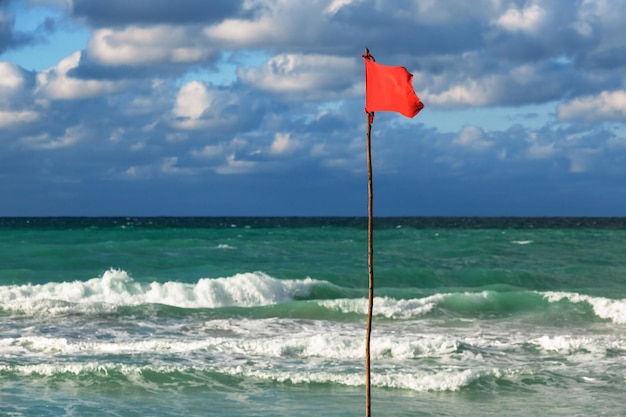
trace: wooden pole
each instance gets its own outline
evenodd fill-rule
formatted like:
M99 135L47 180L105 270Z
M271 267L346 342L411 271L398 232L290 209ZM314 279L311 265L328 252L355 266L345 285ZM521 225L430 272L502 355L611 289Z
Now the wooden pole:
M369 277L368 300L368 311L366 331L365 360L365 365L366 405L366 417L371 417L371 400L370 371L370 344L372 323L373 307L374 285L373 243L373 180L372 169L371 146L371 133L373 117L373 113L367 113L367 132L366 136L367 142L368 187L368 273ZM366 47L366 55L369 51Z

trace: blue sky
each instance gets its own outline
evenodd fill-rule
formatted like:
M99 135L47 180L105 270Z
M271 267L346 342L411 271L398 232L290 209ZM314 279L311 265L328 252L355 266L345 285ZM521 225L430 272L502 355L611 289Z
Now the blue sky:
M382 64L404 66L414 75L413 86L426 107L413 120L391 113L377 113L373 128L373 157L376 216L626 216L626 2L603 0L319 0L132 0L0 0L0 216L276 215L367 215L363 54L365 45Z

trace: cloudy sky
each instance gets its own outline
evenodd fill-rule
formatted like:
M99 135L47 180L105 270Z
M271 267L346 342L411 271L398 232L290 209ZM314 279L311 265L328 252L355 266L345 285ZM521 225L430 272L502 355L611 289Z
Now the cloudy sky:
M376 216L625 216L626 209L626 2L615 0L137 0L0 0L0 216L109 215L281 215L367 215L367 194L363 52L366 45L379 63L404 66L414 75L413 86L426 107L413 120L391 112L377 112L372 133Z

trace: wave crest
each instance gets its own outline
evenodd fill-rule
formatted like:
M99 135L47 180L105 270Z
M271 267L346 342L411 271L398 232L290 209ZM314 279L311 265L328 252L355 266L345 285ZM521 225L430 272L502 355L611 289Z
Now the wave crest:
M261 272L240 273L230 277L211 279L206 277L193 284L172 281L164 282L141 283L133 280L126 271L111 268L100 277L84 281L49 283L41 285L16 285L0 287L0 308L7 310L27 312L36 311L44 305L52 311L67 310L69 306L98 306L102 309L119 306L133 306L143 304L160 304L186 308L216 308L230 306L251 307L262 306L286 302L307 296L313 286L322 282L308 278L300 280L279 280Z
M575 293L561 292L548 292L543 295L550 302L558 302L565 299L572 303L588 303L592 308L595 315L603 319L609 320L617 324L626 324L626 299L612 299L601 297L597 297Z

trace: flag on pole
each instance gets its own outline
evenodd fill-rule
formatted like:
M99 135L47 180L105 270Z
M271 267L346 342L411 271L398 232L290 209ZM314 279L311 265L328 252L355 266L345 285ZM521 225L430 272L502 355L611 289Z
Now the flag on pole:
M398 66L389 66L376 63L372 55L367 52L363 57L365 64L366 98L366 103L365 112L372 113L379 111L388 111L397 112L407 117L412 118L422 110L424 106L414 91L412 84L413 75L407 71L406 67Z
M414 91L412 84L413 75L407 71L405 67L379 65L375 61L366 46L363 57L365 64L366 94L366 110L368 121L366 137L367 141L368 189L368 273L369 277L368 298L368 310L366 332L365 361L366 411L366 417L371 417L371 393L370 344L372 324L374 293L373 237L373 194L371 144L371 135L374 112L379 111L390 111L397 112L407 117L411 118L418 114L424 106Z

